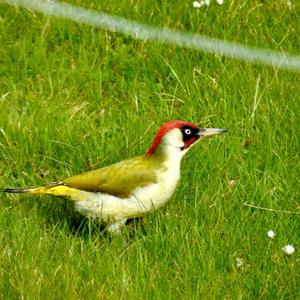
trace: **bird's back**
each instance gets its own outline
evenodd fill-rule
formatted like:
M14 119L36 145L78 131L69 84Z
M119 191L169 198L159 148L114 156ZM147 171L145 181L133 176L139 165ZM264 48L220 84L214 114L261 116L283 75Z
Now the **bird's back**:
M129 159L128 159L100 169L83 173L63 180L63 182L66 186L89 192L99 192L122 198L128 198L137 187L143 187L157 182L157 170L159 168L157 161L145 156L141 156Z

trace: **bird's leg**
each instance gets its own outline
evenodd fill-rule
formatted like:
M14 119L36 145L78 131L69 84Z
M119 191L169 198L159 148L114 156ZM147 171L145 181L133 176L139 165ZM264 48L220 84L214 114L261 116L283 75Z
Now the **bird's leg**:
M116 235L120 234L122 229L124 226L127 220L128 219L119 219L107 224L105 228L109 233Z

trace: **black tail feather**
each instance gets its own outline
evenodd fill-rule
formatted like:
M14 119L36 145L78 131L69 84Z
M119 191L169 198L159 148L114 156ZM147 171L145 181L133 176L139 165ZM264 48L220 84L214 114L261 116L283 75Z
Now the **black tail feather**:
M64 185L64 182L60 181L56 182L53 182L48 185L44 187L30 188L5 188L4 187L3 192L10 193L33 193L42 189L49 188L61 185Z
M4 187L3 192L12 193L27 193L32 189L28 188L5 188Z

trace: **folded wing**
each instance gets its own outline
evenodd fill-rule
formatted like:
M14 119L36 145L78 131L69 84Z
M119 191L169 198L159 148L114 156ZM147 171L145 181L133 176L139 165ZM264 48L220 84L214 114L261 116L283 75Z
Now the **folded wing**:
M115 196L122 198L126 198L130 196L136 188L156 183L157 181L157 176L148 158L146 157L135 157L137 158L130 159L99 169L68 178L63 181L64 185L84 191L95 192L99 192Z

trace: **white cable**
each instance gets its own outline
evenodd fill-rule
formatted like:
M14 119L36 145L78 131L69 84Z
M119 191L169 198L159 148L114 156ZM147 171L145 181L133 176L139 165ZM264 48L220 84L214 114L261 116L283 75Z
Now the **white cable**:
M117 32L129 35L137 39L144 40L152 40L167 44L176 45L193 49L200 50L250 62L256 62L288 70L300 71L300 56L291 56L277 51L254 48L246 46L236 43L208 37L196 34L187 33L161 28L155 28L132 21L87 9L76 7L66 3L53 1L29 0L1 0L11 5L17 5L31 9L46 14L44 15L59 17L80 23L91 25L97 27L114 32Z

